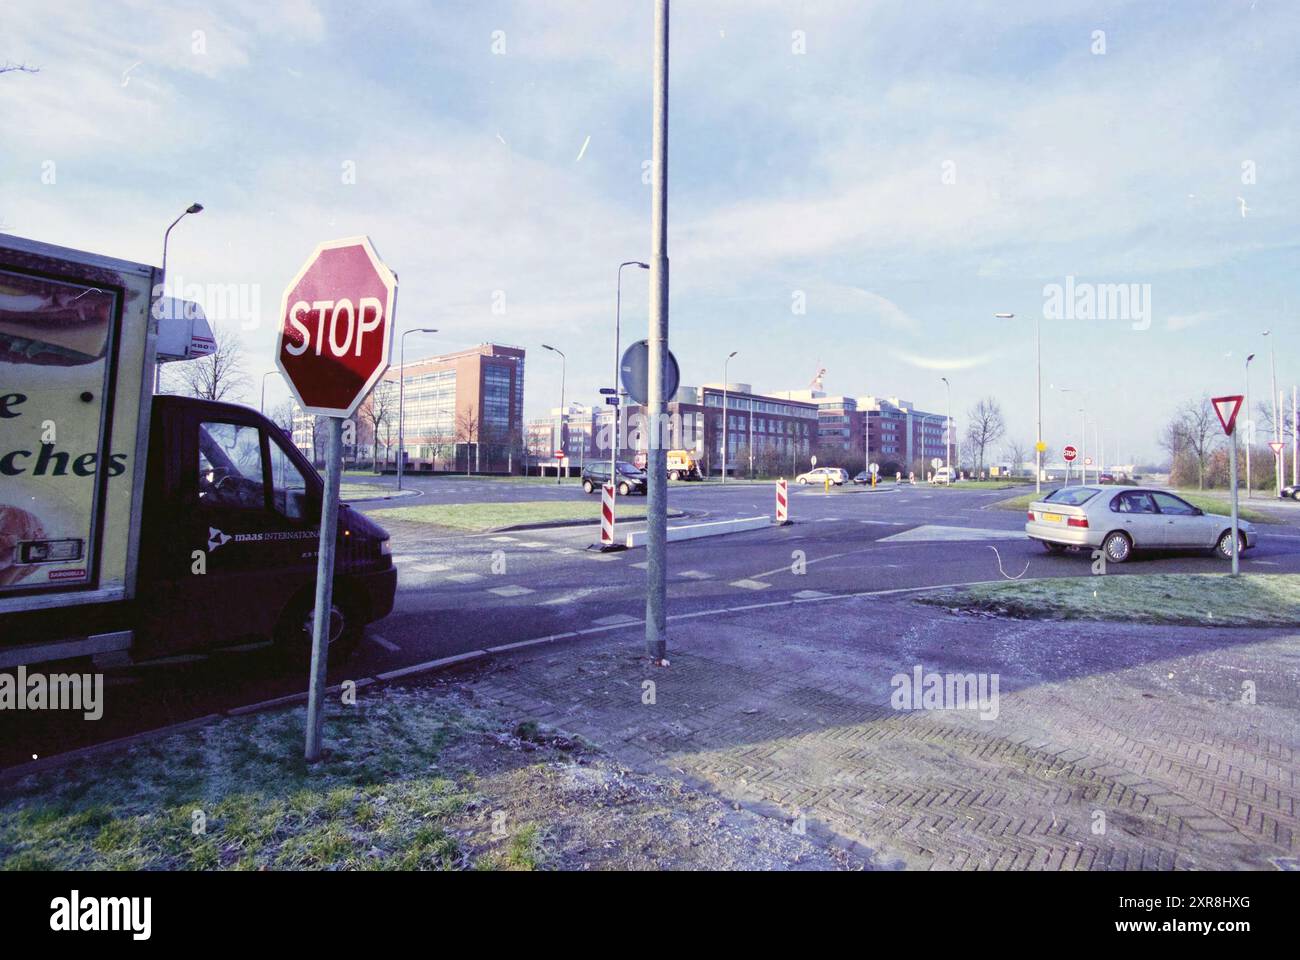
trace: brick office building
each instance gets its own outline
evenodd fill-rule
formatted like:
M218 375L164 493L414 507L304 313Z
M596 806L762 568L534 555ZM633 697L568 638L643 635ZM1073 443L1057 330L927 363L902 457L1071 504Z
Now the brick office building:
M518 471L524 451L524 429L523 416L525 355L524 349L489 343L462 351L408 362L405 367L393 366L383 377L395 387L404 380L403 422L406 471L497 472ZM392 403L393 437L397 436L397 411ZM397 453L395 442L387 464L395 468Z

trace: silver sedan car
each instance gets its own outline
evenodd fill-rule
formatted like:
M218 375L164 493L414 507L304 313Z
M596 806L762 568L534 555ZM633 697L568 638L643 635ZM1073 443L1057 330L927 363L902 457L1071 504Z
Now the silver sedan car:
M1232 559L1231 518L1208 513L1167 491L1145 488L1077 486L1061 488L1030 504L1025 529L1029 537L1044 544L1050 552L1060 552L1070 547L1101 549L1109 562L1120 563L1128 561L1135 550L1206 549L1225 559ZM1239 521L1240 550L1256 546L1256 533L1252 523Z

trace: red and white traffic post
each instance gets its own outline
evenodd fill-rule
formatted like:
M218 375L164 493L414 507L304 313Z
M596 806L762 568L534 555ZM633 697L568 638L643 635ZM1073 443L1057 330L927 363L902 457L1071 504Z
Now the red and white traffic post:
M782 526L791 524L788 518L788 492L787 481L783 478L779 478L776 482L775 494L776 502L776 512L775 523Z
M1239 575L1240 535L1239 530L1239 498L1235 426L1244 398L1241 394L1212 398L1212 404L1229 441L1229 465L1231 493L1232 551L1232 576Z
M614 543L615 515L615 506L616 502L615 487L613 483L602 485L601 540L601 552L608 552L624 548Z
M388 368L395 322L397 278L380 260L367 236L325 242L318 245L283 294L276 351L277 365L305 413L328 417L325 488L322 506L313 625L305 756L309 762L319 759L329 643L343 623L334 617L333 582L342 453L342 425Z

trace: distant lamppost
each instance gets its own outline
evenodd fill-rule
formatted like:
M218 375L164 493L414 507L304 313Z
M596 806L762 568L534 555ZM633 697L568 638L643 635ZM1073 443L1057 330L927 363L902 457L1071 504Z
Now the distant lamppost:
M1245 377L1246 381L1245 398L1246 415L1245 432L1246 436L1245 451L1246 481L1246 494L1248 499L1252 497L1252 474L1251 449L1254 439L1254 424L1250 398L1250 365L1256 355L1252 353L1245 358Z
M204 207L198 202L192 204L169 225L164 234L161 271L162 275L162 291L159 296L166 295L166 279L168 248L169 238L171 231L185 216L202 212ZM160 377L161 365L155 362L155 375L154 394L160 393Z
M638 261L627 261L620 264L617 272L616 295L616 320L613 387L615 401L613 423L613 436L611 440L611 463L610 482L614 484L617 472L617 456L620 446L619 430L621 401L619 395L619 365L621 361L621 279L623 267L634 266L649 271L649 264Z
M281 372L278 370L272 370L263 374L261 384L261 396L259 408L260 412L265 413L265 395L266 381L269 376L277 375Z
M561 357L562 364L561 389L558 434L559 449L564 455L567 462L567 447L565 440L566 413L565 408L565 383L567 359L563 351L547 344L542 344L544 349L556 353ZM562 461L557 460L557 485L562 483L560 465ZM611 473L610 483L615 483L615 475ZM567 465L565 469L567 474Z
M397 461L397 489L402 490L405 453L404 438L404 383L406 378L404 357L405 339L410 333L438 333L436 328L418 328L402 332L400 340L399 375L399 407L398 411L399 429L399 447Z
M722 482L725 483L727 479L728 429L727 403L728 391L727 369L730 359L737 355L739 351L732 351L724 361L723 396L723 408L722 412L723 422L722 451Z
M945 377L940 378L945 385L947 392L947 405L945 439L945 464L948 471L949 480L951 483L952 475L951 450L952 446L951 387L949 380Z

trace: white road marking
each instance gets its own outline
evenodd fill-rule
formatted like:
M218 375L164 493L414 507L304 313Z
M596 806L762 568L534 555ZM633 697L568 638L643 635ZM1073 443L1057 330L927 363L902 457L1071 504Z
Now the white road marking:
M488 538L494 542L515 542L518 538L510 536L502 535L500 536L495 536Z
M619 613L594 620L595 624L603 626L609 626L618 624L640 622L637 618L623 613Z
M910 530L882 538L876 542L946 542L992 540L1028 540L1023 531L958 527L938 525L923 525Z
M374 633L367 634L367 639L376 644L391 652L400 652L401 648L396 644L392 643L382 636Z
M397 565L411 562L417 559L417 556L407 555L396 555L391 557L391 562L395 565Z
M548 543L537 541L521 541L518 545L525 548L534 549L543 548L548 546Z
M595 587L580 588L550 599L540 602L539 605L553 605L558 606L572 603L602 591L605 588Z
M730 586L756 591L769 588L771 584L751 579L743 579L729 583Z
M797 599L816 599L831 596L826 593L809 589L800 591L792 595Z
M584 551L583 555L589 559L603 562L612 561L618 559L620 555L616 553L602 553L594 551Z
M687 570L679 572L679 576L699 580L712 579L713 575L704 571L692 570Z
M526 595L536 592L532 589L518 585L508 585L500 587L489 588L487 592L506 598Z
M424 573L432 573L443 572L450 569L447 565L439 563L417 563L412 566L412 569Z
M463 572L465 573L452 574L448 575L446 579L460 583L471 583L482 579L482 575L471 572Z
M638 569L648 569L649 561L644 561L636 563L629 565Z
M574 548L566 547L561 547L557 548L553 548L551 552L558 555L569 555L577 552Z

